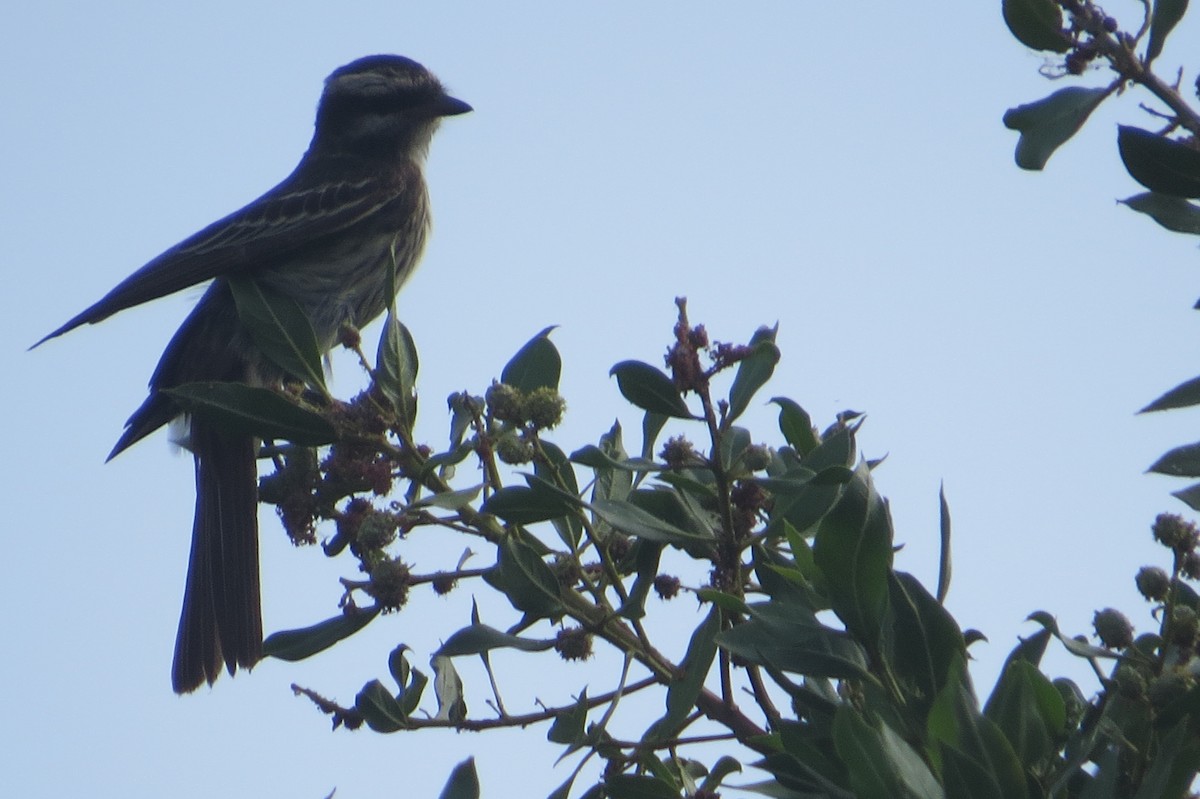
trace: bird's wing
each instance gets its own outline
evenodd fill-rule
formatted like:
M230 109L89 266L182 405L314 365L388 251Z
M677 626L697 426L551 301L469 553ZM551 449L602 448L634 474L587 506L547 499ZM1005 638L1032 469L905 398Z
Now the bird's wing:
M229 274L306 247L329 234L342 230L377 212L397 198L397 186L375 175L351 181L329 181L303 188L296 174L247 206L214 223L153 259L112 289L108 294L36 343L35 346L84 324L96 323L120 311L220 276Z

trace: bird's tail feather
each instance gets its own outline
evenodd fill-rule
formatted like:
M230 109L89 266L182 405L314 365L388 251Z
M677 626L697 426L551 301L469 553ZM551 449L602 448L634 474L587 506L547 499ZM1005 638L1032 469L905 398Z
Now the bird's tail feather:
M262 658L262 633L258 555L257 510L257 472L253 439L248 437L226 434L199 420L191 420L191 448L195 457L197 497L191 553L172 673L173 686L176 693L186 693L216 680L223 662L232 675L239 666L250 669Z

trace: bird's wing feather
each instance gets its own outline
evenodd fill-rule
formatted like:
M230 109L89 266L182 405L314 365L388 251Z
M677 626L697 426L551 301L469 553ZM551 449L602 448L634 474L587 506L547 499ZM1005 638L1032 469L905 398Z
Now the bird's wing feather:
M35 346L84 324L96 323L120 311L220 276L236 272L306 247L328 235L351 226L379 211L395 198L396 188L375 175L352 181L330 181L302 188L296 174L247 206L214 223L166 251L126 278L104 297L40 340Z

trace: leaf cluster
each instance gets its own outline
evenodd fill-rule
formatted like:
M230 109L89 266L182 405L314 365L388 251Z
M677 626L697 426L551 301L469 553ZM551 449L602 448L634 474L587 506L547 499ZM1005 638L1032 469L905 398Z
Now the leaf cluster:
M388 658L386 677L368 681L345 707L310 688L294 687L341 726L387 734L441 728L478 731L539 724L575 765L551 797L566 798L586 763L601 762L601 780L582 791L581 797L714 797L730 777L752 766L767 778L741 787L775 797L1092 796L1114 768L1121 788L1134 784L1173 790L1195 772L1197 747L1189 711L1193 687L1175 680L1169 714L1149 686L1175 674L1186 645L1131 639L1096 648L1062 636L1049 615L1036 616L1044 629L1015 648L992 695L981 708L969 677L967 647L980 634L962 629L941 603L949 589L950 509L942 496L943 563L934 593L894 564L895 536L889 510L854 442L863 417L847 411L820 432L796 400L776 396L777 428L763 444L738 422L772 376L780 358L775 328L759 328L743 346L710 342L704 326L690 324L683 299L663 367L625 360L612 368L619 392L642 413L641 450L630 455L619 424L569 454L549 438L566 405L557 392L563 360L544 329L512 358L483 396L463 392L450 396L448 444L439 450L413 441L418 353L407 330L390 315L372 365L351 331L343 339L358 351L372 384L350 403L333 400L308 370L304 321L248 285L262 306L243 318L261 348L296 379L276 392L230 384L180 388L191 412L260 436L276 471L263 478L259 497L275 505L294 541L315 541L323 530L325 555L352 558L359 576L344 578L339 612L306 628L276 632L263 643L267 655L294 662L315 655L405 605L412 590L452 591L465 581L504 598L518 620L499 628L475 606L464 625L446 631L427 672L410 664L411 649L400 641ZM572 664L589 659L599 646L616 653L623 664L599 693L583 684L559 704L509 710L492 658L558 658L564 692L569 690ZM1045 677L1038 664L1050 637L1090 661L1112 657L1147 686L1138 699L1108 690L1090 704L1072 682ZM418 574L402 557L409 538L427 530L460 535L472 543L461 560L439 571ZM682 657L666 654L652 625L663 604L682 593L695 597L701 612ZM1168 580L1171 618L1195 604L1181 560ZM622 709L632 696L658 695L664 712L647 726ZM477 779L469 761L451 775L446 795L477 796ZM462 658L480 659L487 687L467 686L456 665ZM470 460L483 481L462 486L456 472ZM484 712L466 704L478 689L491 692ZM704 744L725 741L727 753L708 760ZM668 562L691 564L682 576L666 571ZM669 422L678 432L660 442Z

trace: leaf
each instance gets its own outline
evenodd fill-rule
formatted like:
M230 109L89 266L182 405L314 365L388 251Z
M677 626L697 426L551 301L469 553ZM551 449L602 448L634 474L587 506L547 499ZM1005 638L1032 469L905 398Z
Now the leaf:
M1139 413L1144 413L1191 406L1200 404L1200 376L1183 383L1167 392L1139 411Z
M1188 0L1154 0L1151 18L1148 44L1145 59L1146 67L1161 53L1167 37L1175 26L1182 18L1187 8Z
M641 540L634 543L637 575L633 586L627 598L618 610L616 615L631 619L639 619L645 617L645 602L658 574L661 555L664 545L645 540Z
M1172 492L1172 496L1174 496L1182 501L1194 510L1200 511L1200 484L1195 484L1179 491Z
M480 512L492 514L511 524L527 525L560 517L570 512L572 507L565 498L554 492L543 487L505 486L491 495L480 508Z
M888 605L888 576L891 569L893 536L891 520L886 506L875 490L867 466L861 464L852 482L845 487L838 503L819 523L813 547L816 564L828 581L832 608L851 633L869 649L878 644Z
M894 652L894 669L901 678L917 687L925 701L931 701L946 683L950 669L957 659L965 657L967 646L956 621L913 575L902 572L891 572L889 576L889 604L893 612L893 619L890 625Z
M632 404L646 411L677 418L690 419L694 418L670 377L660 370L644 362L629 360L613 365L609 375L616 376L620 392Z
M1072 137L1082 126L1090 115L1109 93L1106 89L1096 88L1068 87L1057 91L1043 99L1009 109L1003 116L1003 123L1007 128L1021 132L1015 152L1016 164L1023 169L1036 171L1043 169L1054 151Z
M1119 126L1118 144L1121 157L1130 175L1141 184L1152 191L1180 198L1200 198L1200 152L1175 140L1133 126Z
M559 447L551 442L542 440L541 445L547 459L536 459L534 463L535 474L540 480L542 485L553 487L573 509L581 506L580 491L575 471L568 458ZM570 513L551 520L561 540L572 550L577 549L583 534L582 522L579 513Z
M331 423L319 414L298 405L275 391L236 383L218 382L196 382L161 390L179 405L185 412L208 420L227 432L289 441L302 446L315 446L332 443L337 439L337 432Z
M1018 41L1032 49L1065 53L1070 45L1062 31L1063 21L1061 9L1051 0L1002 0L1002 11L1004 19L1010 31Z
M586 687L581 693L575 704L558 713L547 734L547 739L551 742L575 747L585 741L585 730L588 705Z
M710 537L698 535L675 526L657 518L648 512L627 501L597 499L592 502L590 506L597 516L614 528L627 534L648 540L680 547L697 544L708 546L714 543Z
M951 540L952 529L949 505L947 500L943 483L939 490L939 506L940 510L939 523L940 540L939 569L936 595L938 603L944 603L950 586L952 571Z
M434 673L434 687L438 705L438 709L435 719L462 722L466 717L467 710L463 694L463 683L449 657L436 655L431 658L431 663Z
M820 444L820 440L809 415L802 407L792 400L784 397L775 397L770 401L780 406L779 421L779 427L786 440L802 457L807 455Z
M482 491L483 483L474 486L462 489L441 492L427 495L415 501L408 506L409 509L417 509L431 507L457 511L470 505Z
M553 618L561 613L559 584L553 572L532 547L514 534L509 534L498 545L498 562L496 567L484 575L485 579L491 586L505 595L516 609L534 618Z
M417 709L424 689L428 682L428 677L418 669L411 669L405 656L407 646L402 645L395 647L389 657L389 670L401 690L396 698L405 717L408 718Z
M1119 201L1132 209L1149 216L1162 227L1174 232L1195 235L1200 235L1200 207L1182 198L1154 192L1144 192Z
M1189 718L1176 723L1166 734L1161 735L1161 741L1134 799L1157 799L1161 797L1190 796L1190 788L1200 766L1200 748L1195 735L1189 728Z
M514 387L524 392L531 392L540 388L548 388L557 390L561 372L561 357L548 336L555 328L551 326L544 329L525 344L510 360L501 373L501 382Z
M379 608L367 608L348 613L344 613L309 627L276 632L263 641L263 655L287 661L299 661L322 651L353 634L364 627L378 615Z
M678 789L656 777L646 775L616 774L606 777L604 783L607 790L607 796L611 799L678 799L681 795Z
M934 799L945 796L942 788L919 754L884 722L869 723L850 704L843 704L836 710L833 726L833 741L839 756L847 767L851 785L857 795L863 799Z
M355 706L372 730L383 733L391 733L405 728L408 722L402 707L393 695L377 680L372 680L356 695Z
M964 658L957 658L945 686L935 699L927 720L928 737L937 757L941 760L948 796L986 799L1018 799L1029 796L1022 765L1005 736L994 723L981 715L969 683Z
M643 443L641 457L646 460L651 460L653 457L655 445L658 436L668 420L668 416L647 411L643 418Z
M712 767L700 787L701 792L708 792L703 795L715 796L724 778L733 773L742 773L742 765L735 759L728 756L722 756Z
M715 639L721 647L751 663L769 666L790 672L816 677L870 679L866 658L860 646L847 634L821 624L812 612L797 603L768 602L750 605L747 609L753 618L719 633Z
M769 381L780 358L780 352L774 341L778 330L777 325L773 328L760 328L753 336L751 342L753 353L741 360L729 394L729 408L725 420L727 424L741 416L758 390Z
M676 736L684 722L693 711L713 662L717 649L715 637L721 628L721 612L715 605L693 633L684 658L680 665L683 675L672 680L667 690L666 701L666 714L652 725L643 736L643 741L660 741Z
M602 468L615 469L631 472L658 471L666 467L644 458L629 458L617 461L595 445L586 445L571 453L570 462L596 469Z
M415 343L407 327L389 313L386 318L383 330L377 347L375 378L376 384L391 403L399 416L404 429L411 431L415 423L417 410L416 380L419 367L419 360Z
M1171 476L1200 477L1200 442L1199 442L1172 449L1159 458L1147 471Z
M447 657L453 657L479 654L500 648L512 648L529 652L545 651L554 647L554 639L540 640L528 639L502 632L487 625L473 624L454 632L442 645L435 654Z
M1036 769L1056 752L1058 738L1066 729L1066 710L1062 695L1037 667L1026 660L1019 659L1008 663L984 709L984 716L996 723L1011 744L1021 762L1027 766Z
M233 274L225 277L236 306L239 320L247 329L256 345L269 360L289 375L326 393L320 347L311 323L298 303L293 298L265 289L245 274Z
M461 762L455 766L442 791L439 795L439 799L480 799L480 786L473 756Z

